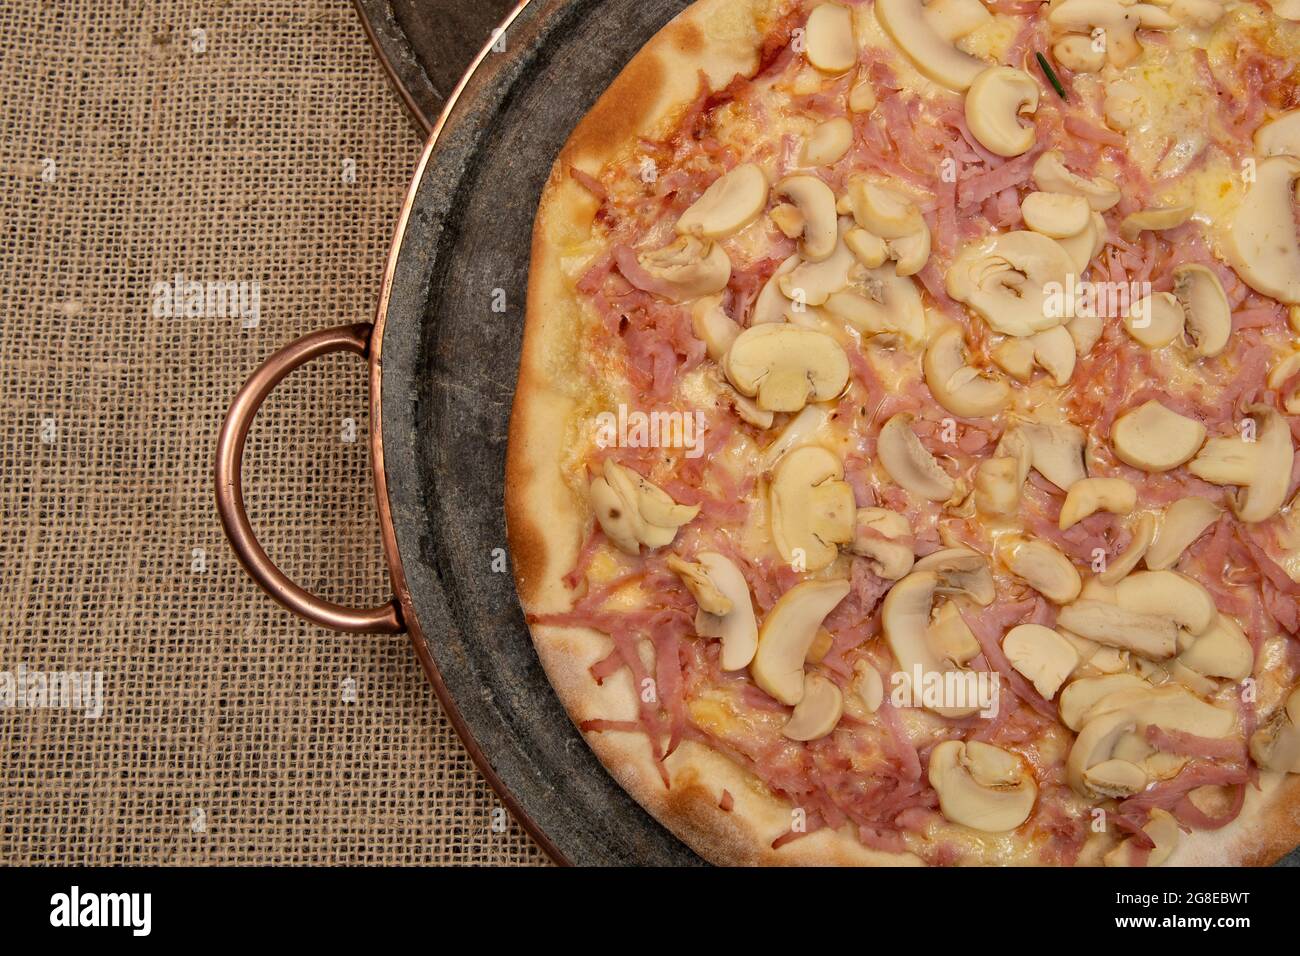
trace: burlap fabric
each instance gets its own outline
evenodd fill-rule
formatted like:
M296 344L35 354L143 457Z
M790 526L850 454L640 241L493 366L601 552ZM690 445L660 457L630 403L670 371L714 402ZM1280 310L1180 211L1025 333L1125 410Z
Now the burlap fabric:
M5 426L0 434L0 671L13 681L0 720L0 861L10 864L406 864L539 862L543 855L515 823L504 817L437 705L405 638L348 637L304 625L264 597L236 565L215 518L210 473L216 431L237 385L272 350L306 331L371 318L388 241L420 144L346 0L152 0L145 2L6 0L0 7L0 166L5 176L0 198L0 398ZM249 512L269 552L304 586L346 604L375 604L388 593L369 479L363 365L336 355L296 374L272 396L251 433L246 465ZM245 316L170 314L159 287L180 273L186 282L234 284L259 302ZM99 672L104 685L101 717L43 704L35 674Z

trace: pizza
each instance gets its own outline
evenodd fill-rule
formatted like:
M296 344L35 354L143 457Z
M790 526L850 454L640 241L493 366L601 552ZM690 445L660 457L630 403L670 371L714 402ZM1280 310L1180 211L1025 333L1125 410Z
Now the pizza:
M699 0L648 41L575 129L548 175L534 227L525 334L506 465L507 526L518 591L542 666L571 717L614 779L685 843L716 864L1264 865L1300 842L1300 480L1300 254L1295 206L1300 166L1300 5L1293 0L1055 0Z

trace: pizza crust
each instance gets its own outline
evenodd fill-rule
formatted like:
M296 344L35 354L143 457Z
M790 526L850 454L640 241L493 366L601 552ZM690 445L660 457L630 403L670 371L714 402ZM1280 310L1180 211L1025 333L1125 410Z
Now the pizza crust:
M562 578L574 566L592 519L588 505L565 481L561 469L573 413L580 403L577 344L584 316L562 269L563 250L589 237L599 202L568 173L572 167L594 176L610 161L628 154L639 137L652 137L670 126L698 95L701 72L713 91L726 86L737 73L749 76L756 71L764 35L782 10L776 0L698 0L653 37L629 63L571 134L555 162L543 190L534 226L524 341L509 434L505 498L508 540L521 604L528 615L568 611L574 597ZM646 736L639 732L585 732L584 737L616 781L651 814L708 861L722 865L924 865L915 855L885 853L864 846L848 832L824 828L773 850L771 843L790 830L791 806L727 756L688 740L665 762L672 786L665 789ZM637 694L626 669L597 685L588 669L612 650L612 638L592 629L530 624L531 633L543 667L575 726L590 719L633 720L637 713ZM1300 779L1273 780L1266 795L1250 791L1241 816L1226 828L1186 835L1169 863L1173 865L1261 865L1273 862L1300 842ZM724 789L734 800L730 811L720 807Z

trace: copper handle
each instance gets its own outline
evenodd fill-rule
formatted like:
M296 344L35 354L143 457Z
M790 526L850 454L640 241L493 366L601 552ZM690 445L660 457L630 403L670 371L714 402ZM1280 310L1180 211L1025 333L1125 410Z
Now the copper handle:
M318 598L291 581L271 560L257 540L246 513L242 488L242 460L246 437L254 417L268 395L288 374L309 361L332 352L347 351L368 358L372 325L361 323L309 333L275 352L248 379L233 400L218 437L215 462L216 502L223 528L241 565L259 586L283 606L307 620L327 628L350 632L401 633L404 629L399 606L395 598L383 605L366 609L349 608Z

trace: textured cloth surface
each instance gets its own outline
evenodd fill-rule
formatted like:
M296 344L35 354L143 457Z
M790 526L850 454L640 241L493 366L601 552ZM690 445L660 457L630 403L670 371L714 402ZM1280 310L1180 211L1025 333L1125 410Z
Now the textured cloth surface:
M542 862L540 850L504 812L450 729L405 637L347 636L305 625L270 601L245 577L223 538L212 501L211 466L217 429L237 385L274 349L307 331L371 318L391 231L421 145L347 0L6 0L0 7L0 165L6 184L0 195L0 404L6 424L0 436L0 691L12 705L0 709L0 862L8 864L401 864ZM344 604L374 605L388 594L367 455L366 389L361 361L336 354L293 375L271 396L251 431L244 469L250 517L270 555L303 587ZM62 670L102 674L102 716L55 706L38 681ZM179 274L209 293L194 316L159 288ZM210 293L222 287L243 295L243 317L229 314Z

